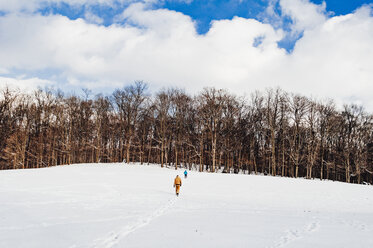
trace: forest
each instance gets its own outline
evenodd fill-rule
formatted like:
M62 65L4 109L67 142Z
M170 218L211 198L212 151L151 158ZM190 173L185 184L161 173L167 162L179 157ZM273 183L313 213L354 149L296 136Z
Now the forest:
M38 89L31 93L25 93L5 87L0 91L0 169L27 169L79 163L104 163L125 162L154 163L169 167L180 167L211 172L256 174L311 179L316 178L363 184L373 184L373 115L366 112L362 106L349 104L339 107L331 100L319 100L277 89L268 89L264 91L246 92L247 96L238 96L224 89L206 88L197 94L191 95L178 88L163 89L151 94L146 83L138 81L113 92L109 95L94 95L88 90L83 90L81 94L67 94L59 90Z

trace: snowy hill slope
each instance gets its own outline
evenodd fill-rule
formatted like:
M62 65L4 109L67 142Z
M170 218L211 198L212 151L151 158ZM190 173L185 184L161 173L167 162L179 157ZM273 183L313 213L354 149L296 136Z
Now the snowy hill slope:
M177 174L182 175L182 171L161 168L157 166L116 164L83 164L33 170L0 171L0 247L68 247L72 248L89 247L109 248L118 247L290 247L373 247L373 187L325 181L317 181L248 175L233 175L190 172L181 189L181 195L177 198L174 194L173 179Z

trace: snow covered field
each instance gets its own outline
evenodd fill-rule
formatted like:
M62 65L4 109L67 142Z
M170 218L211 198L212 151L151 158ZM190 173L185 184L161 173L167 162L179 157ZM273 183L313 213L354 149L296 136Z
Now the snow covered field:
M19 247L35 248L68 247L72 248L89 247L105 248L114 247L281 247L373 247L373 186L355 185L336 182L259 176L217 174L190 172L181 189L181 195L177 198L174 193L173 180L176 174L182 175L182 171L138 164L84 164L32 170L0 171L0 247L8 248Z

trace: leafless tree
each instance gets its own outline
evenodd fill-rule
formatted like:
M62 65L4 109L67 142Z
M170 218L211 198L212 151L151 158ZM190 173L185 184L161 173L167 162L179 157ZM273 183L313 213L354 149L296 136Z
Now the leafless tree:
M214 172L220 171L228 173L250 172L275 175L336 180L354 183L373 183L373 116L365 112L361 106L353 105L345 105L342 111L338 110L332 102L322 102L299 95L286 93L280 89L269 89L264 92L254 92L248 100L243 97L238 97L225 90L208 87L198 94L191 96L176 88L164 89L151 96L147 92L147 85L140 81L117 90L110 96L98 95L94 98L89 90L83 90L83 96L67 95L60 91L38 90L31 94L25 94L5 88L0 93L0 169L12 169L35 168L76 163L107 162L122 162L159 163L162 167L171 165L175 168L183 167Z

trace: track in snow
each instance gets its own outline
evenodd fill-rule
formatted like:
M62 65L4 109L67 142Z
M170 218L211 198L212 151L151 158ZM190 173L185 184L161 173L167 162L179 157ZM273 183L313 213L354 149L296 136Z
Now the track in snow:
M294 241L302 238L312 233L317 231L320 227L320 223L318 220L314 219L313 221L306 225L301 230L295 229L291 229L286 231L284 235L280 237L279 241L277 242L272 246L268 247L269 248L274 248L283 247Z
M177 198L172 199L168 200L167 204L159 208L153 212L149 215L143 218L141 218L136 222L130 225L128 225L121 229L116 232L113 232L109 233L107 237L97 240L93 246L95 248L110 248L117 244L118 243L124 238L131 233L149 224L150 222L166 213L175 203Z

